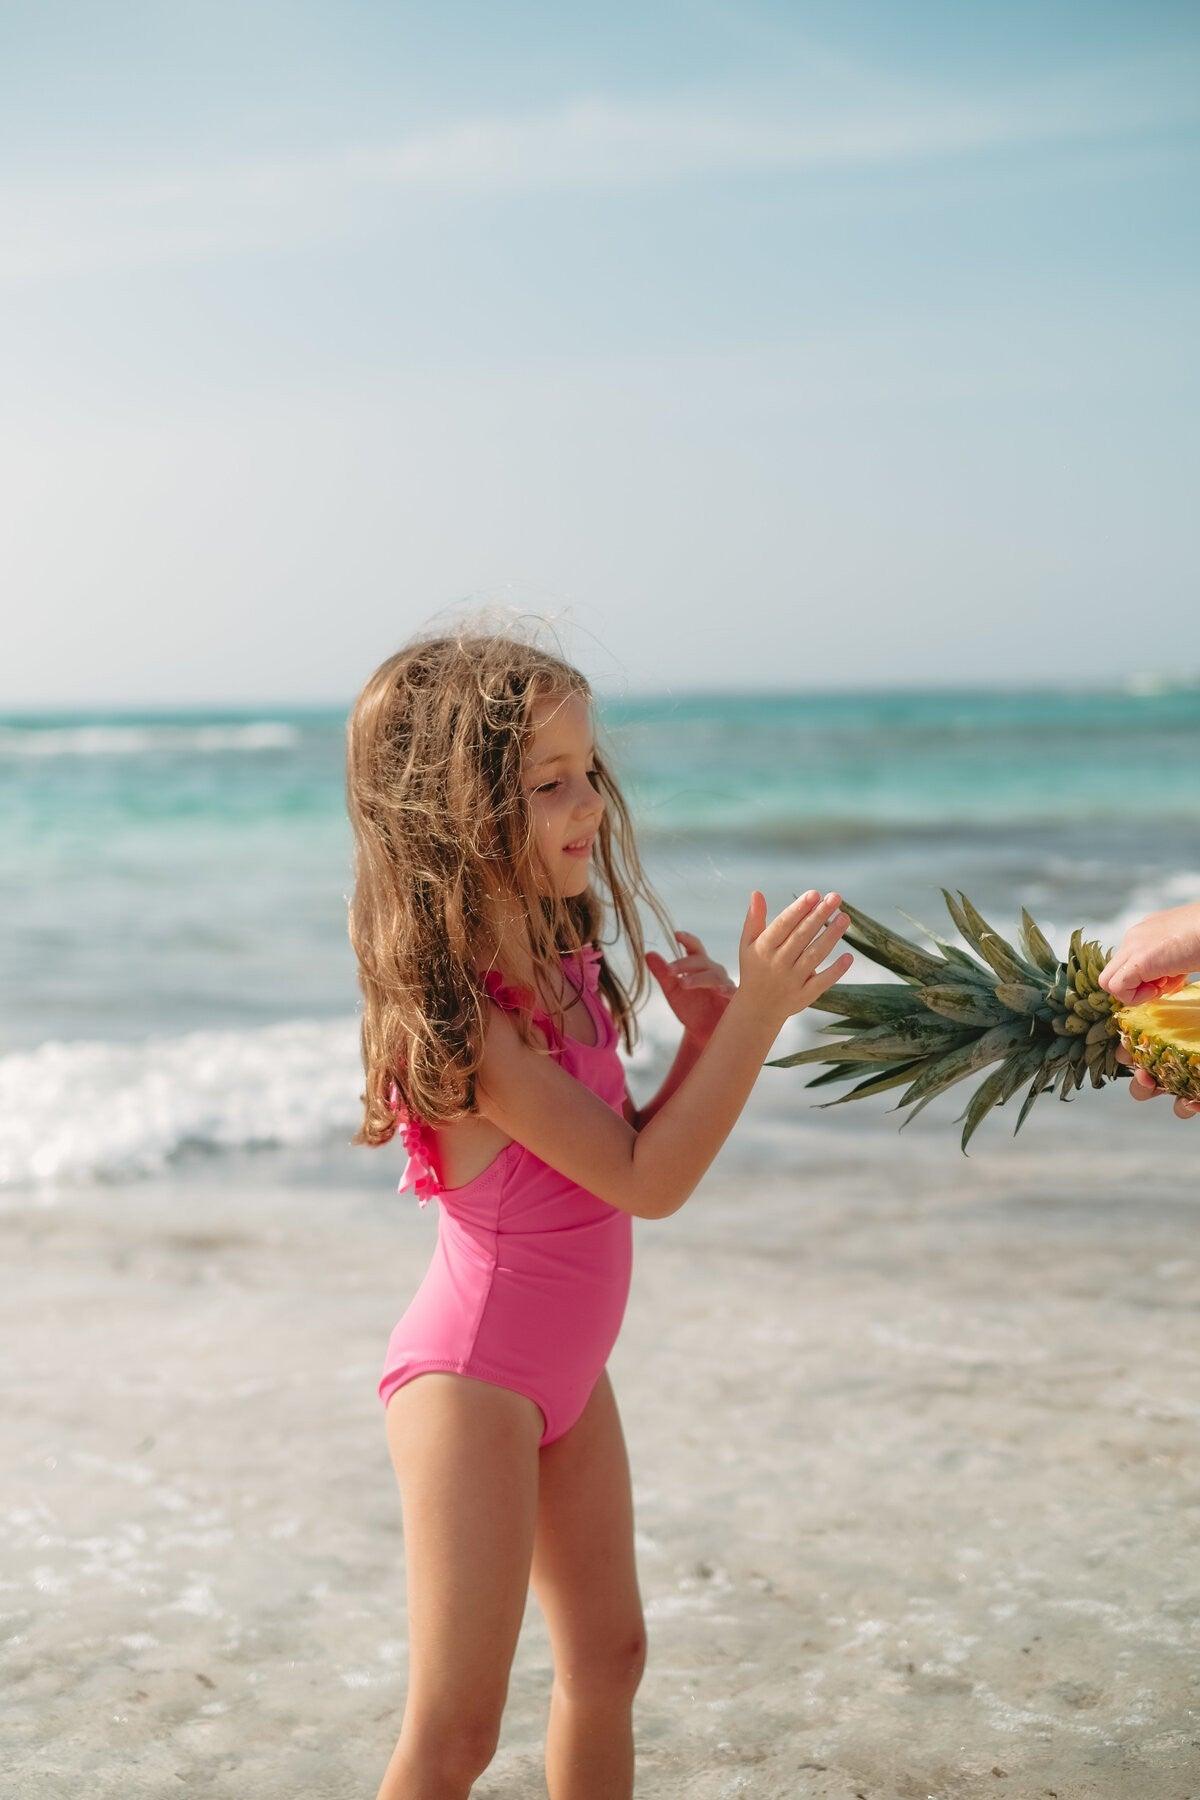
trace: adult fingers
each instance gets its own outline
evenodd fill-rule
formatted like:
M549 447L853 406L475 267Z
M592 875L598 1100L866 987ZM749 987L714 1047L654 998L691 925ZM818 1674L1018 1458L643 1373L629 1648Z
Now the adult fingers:
M1166 978L1159 983L1159 998L1165 998L1176 993L1190 985L1189 975L1182 975Z
M1099 984L1125 1005L1142 1004L1177 992L1188 984L1189 977L1187 973L1144 974L1144 964L1138 960L1114 958L1097 977Z
M1132 997L1141 986L1146 984L1136 956L1127 950L1118 950L1100 972L1097 978L1098 985L1110 992L1114 997L1127 1004L1132 1003Z

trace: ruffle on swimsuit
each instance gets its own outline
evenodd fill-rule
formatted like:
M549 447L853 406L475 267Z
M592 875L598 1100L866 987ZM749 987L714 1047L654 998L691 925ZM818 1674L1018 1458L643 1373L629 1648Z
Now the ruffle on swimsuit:
M393 1081L389 1086L387 1105L398 1118L398 1128L409 1157L396 1192L414 1191L421 1209L441 1193L441 1179L436 1166L435 1142L432 1130L421 1120L410 1115L401 1103L397 1084ZM487 992L502 1008L519 1010L533 998L530 990L517 984L505 982L497 969L484 970L481 980ZM578 953L562 952L564 958L571 956L581 965L586 991L597 992L599 985L602 950L588 942ZM547 1012L535 1008L531 1017L542 1026L555 1049L562 1048L563 1036Z

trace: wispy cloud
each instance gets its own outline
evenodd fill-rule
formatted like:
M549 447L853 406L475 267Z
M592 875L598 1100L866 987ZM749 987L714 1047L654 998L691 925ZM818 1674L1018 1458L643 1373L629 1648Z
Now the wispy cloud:
M339 236L353 217L384 195L511 195L647 187L715 177L911 169L1028 147L1066 147L1150 135L1194 124L1200 115L1199 85L1190 51L1184 60L1155 57L993 96L916 93L910 88L849 97L809 91L785 104L778 95L666 98L645 102L588 96L524 117L476 117L388 142L357 143L271 160L260 159L117 180L84 176L68 182L28 182L0 188L0 281L20 282L97 269L195 260Z

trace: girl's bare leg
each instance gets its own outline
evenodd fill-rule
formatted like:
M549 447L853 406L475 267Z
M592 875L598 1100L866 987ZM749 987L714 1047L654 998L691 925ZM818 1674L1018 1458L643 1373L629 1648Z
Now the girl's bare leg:
M387 1440L401 1490L409 1636L409 1676L400 1736L375 1800L464 1800L495 1754L512 1663L527 1600L537 1501L542 1413L531 1399L497 1385L451 1372L429 1372L413 1378L390 1398L386 1411Z
M646 1632L636 1574L630 1470L616 1401L606 1369L601 1375L580 1418L566 1434L542 1450L531 1580L552 1641L555 1668L546 1744L546 1775L551 1800L630 1800L634 1790L633 1698L642 1676L646 1652Z

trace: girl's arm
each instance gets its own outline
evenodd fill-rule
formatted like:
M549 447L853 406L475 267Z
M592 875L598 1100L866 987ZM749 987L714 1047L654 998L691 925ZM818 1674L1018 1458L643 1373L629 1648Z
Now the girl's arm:
M627 1093L627 1104L624 1115L638 1132L677 1089L695 1065L704 1047L703 1043L684 1032L672 1064L656 1094L642 1107L637 1107Z
M646 1219L667 1217L686 1203L726 1140L784 1023L845 973L848 955L823 970L817 967L848 922L843 914L833 919L838 896L814 903L808 894L786 909L765 932L757 927L765 943L746 951L743 979L698 1057L667 1097L656 1096L656 1111L638 1129L552 1059L522 1043L511 1015L492 1005L476 1079L477 1109L542 1160L612 1206ZM762 911L762 895L755 891L746 930Z

